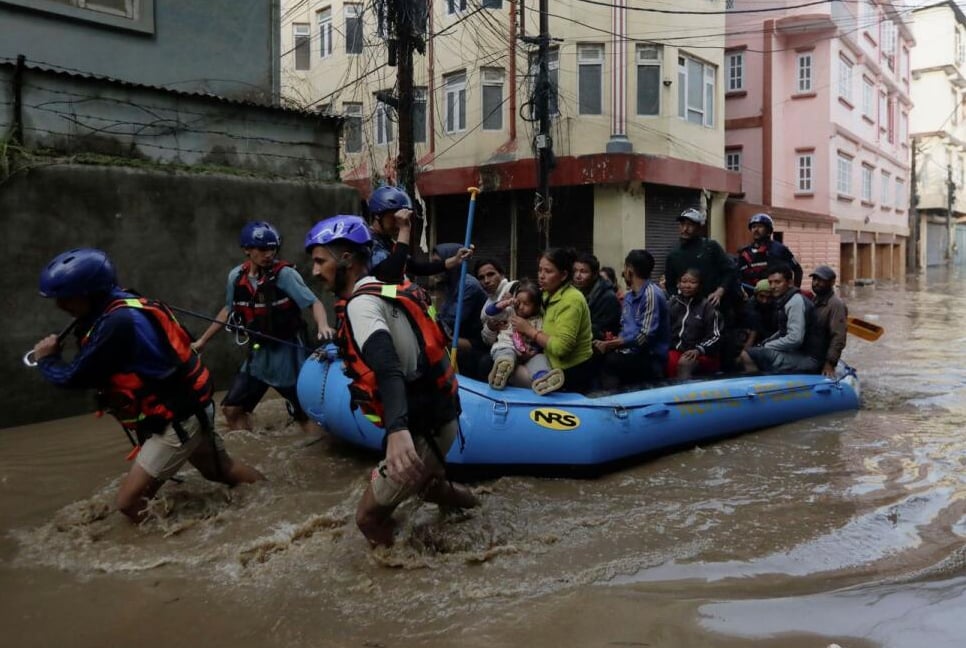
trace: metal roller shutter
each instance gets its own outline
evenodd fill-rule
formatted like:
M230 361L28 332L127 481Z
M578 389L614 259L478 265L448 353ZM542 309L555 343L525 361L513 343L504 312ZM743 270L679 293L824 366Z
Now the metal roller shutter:
M656 280L664 275L665 261L669 252L678 245L679 240L676 218L687 208L701 208L701 191L692 189L683 189L661 185L646 184L645 189L645 248L655 257L655 268L652 278ZM635 247L629 243L628 247Z
M927 223L927 266L933 266L942 265L945 261L945 255L948 238L948 230L944 224L932 223Z

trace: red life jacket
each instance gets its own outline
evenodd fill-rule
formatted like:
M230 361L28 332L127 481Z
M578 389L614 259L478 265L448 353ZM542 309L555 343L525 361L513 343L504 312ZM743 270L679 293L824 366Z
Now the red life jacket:
M419 286L407 281L402 284L388 284L373 282L359 287L348 300L340 301L335 307L340 319L337 339L343 360L345 374L350 378L349 388L353 407L358 406L366 418L379 427L384 427L384 408L378 389L375 373L363 362L361 350L357 345L345 310L352 299L360 295L373 295L384 299L401 308L407 317L426 360L422 378L447 397L455 397L457 390L457 380L451 364L445 336L435 319L434 312L427 295Z
M135 431L140 442L154 433L162 433L171 422L182 420L201 411L212 399L213 387L209 371L190 348L191 336L162 302L132 297L113 301L107 306L101 318L121 308L135 308L146 314L177 363L175 371L167 378L160 380L143 378L136 373L116 373L110 377L108 386L97 393L101 408L113 414L125 429ZM90 331L79 341L82 346L88 342Z
M284 267L295 267L284 261L277 261L258 278L255 288L252 287L249 275L251 268L251 261L246 261L241 268L234 286L232 305L232 313L241 317L243 326L249 329L287 340L296 339L304 324L298 304L287 294L277 286L278 275ZM266 344L264 340L253 337L253 343Z

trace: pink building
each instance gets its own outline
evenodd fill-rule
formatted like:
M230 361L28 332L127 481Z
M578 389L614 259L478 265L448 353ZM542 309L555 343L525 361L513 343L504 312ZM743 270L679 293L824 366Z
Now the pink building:
M914 39L906 21L911 12L902 6L887 2L833 0L829 3L782 11L728 14L724 80L726 95L726 162L729 169L742 172L743 201L729 201L729 249L748 238L745 226L749 214L762 210L775 216L777 233L796 254L807 272L822 262L838 268L841 281L894 279L905 274L905 248L908 235L910 156L908 129L910 108L909 58ZM735 0L728 9L757 9L763 5Z

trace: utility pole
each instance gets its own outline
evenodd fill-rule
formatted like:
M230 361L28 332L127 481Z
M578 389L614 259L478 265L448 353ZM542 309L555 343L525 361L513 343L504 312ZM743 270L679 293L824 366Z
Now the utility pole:
M953 228L953 221L952 217L955 200L956 185L953 181L952 170L952 147L948 147L947 182L947 212L946 217L947 243L945 257L948 264L953 263L954 252L955 232Z
M397 185L401 187L411 196L415 197L415 147L413 136L414 83L413 74L413 52L416 42L414 16L417 8L414 0L386 0L390 15L394 14L396 54L396 62L398 66L398 108L399 152L396 166L397 176Z
M920 228L920 218L918 212L919 197L917 179L917 169L918 141L914 136L911 140L912 146L910 188L909 223L909 244L906 251L907 271L918 272L923 265L920 259L921 233Z
M549 180L550 174L555 165L555 159L552 147L550 102L552 89L549 71L550 37L549 28L549 0L539 0L538 73L535 101L539 126L539 131L536 137L536 145L538 157L538 183L537 194L534 204L534 212L544 234L544 247L549 247L550 220L552 213L552 204L549 192Z

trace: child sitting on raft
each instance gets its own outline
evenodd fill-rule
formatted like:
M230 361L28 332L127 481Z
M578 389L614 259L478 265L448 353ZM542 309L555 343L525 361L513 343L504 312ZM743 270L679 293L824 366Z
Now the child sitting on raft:
M491 349L494 364L488 378L489 385L496 390L503 390L508 382L521 386L529 385L537 394L544 395L560 389L564 383L564 373L559 369L552 370L542 348L525 338L506 322ZM512 312L525 319L539 331L542 327L541 295L539 289L531 283L519 282L511 297L488 305L484 310L486 317L496 321L507 320Z

